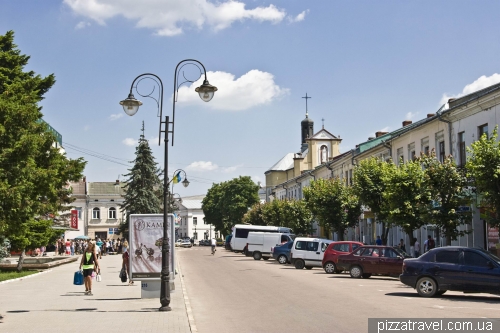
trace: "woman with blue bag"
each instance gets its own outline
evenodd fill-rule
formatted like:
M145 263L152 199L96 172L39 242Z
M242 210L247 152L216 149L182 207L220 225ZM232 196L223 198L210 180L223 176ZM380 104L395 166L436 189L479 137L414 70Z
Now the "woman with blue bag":
M99 266L95 252L95 243L90 242L82 256L82 259L80 265L80 271L83 267L84 284L86 289L84 294L86 295L92 296L92 275L95 270L99 271Z

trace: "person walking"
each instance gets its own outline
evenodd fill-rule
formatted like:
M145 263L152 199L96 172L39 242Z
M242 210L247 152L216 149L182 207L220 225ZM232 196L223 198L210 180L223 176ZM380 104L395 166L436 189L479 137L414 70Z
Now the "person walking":
M83 267L83 272L85 288L85 295L93 296L92 291L92 275L95 269L98 273L100 269L96 254L95 253L95 243L89 243L85 251L82 256L82 259L80 263L80 271Z
M417 258L420 256L420 244L417 239L418 238L414 238L414 257Z
M405 240L401 239L399 244L398 245L399 249L403 251L404 252L406 252L406 248L404 242L404 241Z
M430 234L429 236L428 234L428 238L424 243L424 253L427 252L432 249L435 248L435 241Z
M130 258L129 254L128 249L125 249L122 255L122 270L124 267L127 273L127 276L129 280L129 284L127 285L133 285L134 283L130 276L130 264L129 260Z
M75 243L73 239L71 242L70 248L71 256L74 256L75 252Z
M381 246L382 245L382 241L380 236L377 236L376 243L377 246Z
M213 256L216 250L216 242L215 238L212 238L211 241L211 252Z

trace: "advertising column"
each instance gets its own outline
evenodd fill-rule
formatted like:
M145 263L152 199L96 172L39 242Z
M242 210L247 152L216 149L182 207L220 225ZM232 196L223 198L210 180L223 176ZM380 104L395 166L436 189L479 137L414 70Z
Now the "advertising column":
M129 230L130 234L130 278L133 280L146 281L160 281L162 261L163 218L163 214L130 214L130 226ZM170 276L170 281L174 281L175 276L174 272L175 270L174 245L175 239L171 238L174 232L173 214L168 214L168 235L170 243L170 256L169 260Z

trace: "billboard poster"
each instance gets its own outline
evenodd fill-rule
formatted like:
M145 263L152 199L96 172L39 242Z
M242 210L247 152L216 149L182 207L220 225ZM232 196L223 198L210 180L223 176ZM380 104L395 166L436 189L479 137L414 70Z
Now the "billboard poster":
M130 214L130 238L129 242L130 250L130 274L132 280L160 280L162 260L163 218L163 214ZM170 280L173 281L175 277L173 273L175 265L174 254L174 240L172 238L174 225L173 220L173 214L168 214L168 236L170 240L170 256L169 260L170 274Z
M78 229L78 210L71 210L71 222L70 227L76 229Z

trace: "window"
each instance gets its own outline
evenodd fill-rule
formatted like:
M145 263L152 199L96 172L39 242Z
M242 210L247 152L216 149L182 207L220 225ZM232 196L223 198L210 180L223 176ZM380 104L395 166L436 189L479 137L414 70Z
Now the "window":
M397 252L392 249L388 248L387 247L384 251L383 256L389 258L397 258L399 256Z
M400 163L404 163L404 158L403 147L397 149L397 164L399 165Z
M488 131L488 124L483 124L485 125L478 126L478 139L480 139L484 133L485 134L486 134L487 139L489 134Z
M306 247L306 243L308 242L304 241L297 241L295 245L295 249L300 250L307 250Z
M329 244L327 243L322 243L321 250L322 252L326 252L325 251Z
M424 137L426 138L421 139L421 151L426 155L430 154L429 153L429 137Z
M444 162L445 158L445 143L444 141L440 141L438 144L439 150L439 160L442 164Z
M408 161L411 161L415 159L416 158L415 147L415 143L413 142L408 145Z
M355 251L353 253L354 256L361 256L359 255L363 252L364 248L360 248L362 249L358 249Z
M353 171L351 168L349 171L349 184L352 185L353 185Z
M319 243L317 242L307 242L307 251L314 251L314 252L318 250Z
M465 251L464 254L464 265L469 266L488 267L488 264L489 260L481 255L477 253L469 251Z
M456 251L451 251L443 250L445 251L440 251L436 253L435 261L438 262L443 263L447 263L458 264L459 262L459 256L460 252L458 250Z
M108 219L116 219L116 208L112 207L110 209L109 207L108 214Z
M286 235L281 235L281 243L284 243L289 241L289 237Z
M337 244L334 246L334 250L341 252L350 252L349 249L349 244L343 243L344 244L340 243L342 244Z
M193 225L197 225L197 217L193 217Z
M92 211L92 219L100 219L100 209L96 207L96 209L95 207Z
M363 250L362 256L371 256L372 254L374 249L372 248L366 248L364 252Z
M81 219L82 217L82 209L81 207L77 207L74 209L78 211L78 219Z
M459 165L460 167L464 167L466 163L466 157L465 138L465 134L466 133L462 132L458 134L458 141L459 161Z
M361 245L356 244L353 244L352 247L352 251L354 251ZM348 250L347 252L349 252Z
M194 232L193 236L194 240L197 240L198 238L198 233L196 232Z

